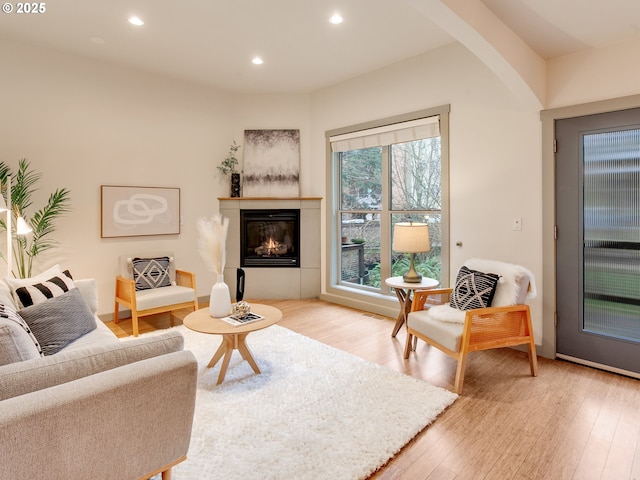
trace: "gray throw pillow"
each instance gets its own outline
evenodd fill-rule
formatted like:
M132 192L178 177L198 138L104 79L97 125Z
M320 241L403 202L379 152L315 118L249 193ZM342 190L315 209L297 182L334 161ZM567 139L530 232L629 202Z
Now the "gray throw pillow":
M40 303L24 308L17 313L26 321L34 335L39 342L44 355L51 355L56 353L73 341L95 329L96 322L94 317L82 295L77 288L72 288L68 292Z

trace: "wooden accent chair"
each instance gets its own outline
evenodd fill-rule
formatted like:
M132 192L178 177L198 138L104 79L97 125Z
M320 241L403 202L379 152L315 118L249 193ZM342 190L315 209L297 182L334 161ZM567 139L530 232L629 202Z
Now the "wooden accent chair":
M120 257L120 275L116 276L115 288L114 323L118 323L120 306L131 309L133 335L137 337L139 333L138 322L139 317L168 312L171 318L171 325L173 325L173 311L185 308L190 308L194 311L198 309L198 303L195 277L194 273L175 268L173 255L169 252L162 254ZM169 285L143 289L136 288L136 279L138 275L134 274L134 264L139 260L163 258L169 258L169 267L167 272L169 276Z
M421 339L458 361L454 387L454 391L459 394L462 392L467 355L471 352L520 345L528 345L530 370L532 376L537 376L537 357L529 307L524 302L536 294L534 278L530 271L521 266L489 260L471 259L463 265L474 271L497 274L499 278L491 306L466 310L455 309L449 304L454 288L420 290L415 292L411 310L407 319L407 335L404 356L408 360L411 351L415 349L415 338Z

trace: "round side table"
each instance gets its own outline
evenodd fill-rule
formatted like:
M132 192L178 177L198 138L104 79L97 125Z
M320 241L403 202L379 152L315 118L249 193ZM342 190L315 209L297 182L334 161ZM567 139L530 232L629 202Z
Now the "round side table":
M406 322L406 318L411 309L412 303L412 292L416 290L431 289L436 287L440 284L438 280L426 277L422 277L421 283L409 283L404 281L402 276L386 278L385 284L393 288L396 294L400 304L400 311L394 326L392 333L392 337L396 336L402 325Z

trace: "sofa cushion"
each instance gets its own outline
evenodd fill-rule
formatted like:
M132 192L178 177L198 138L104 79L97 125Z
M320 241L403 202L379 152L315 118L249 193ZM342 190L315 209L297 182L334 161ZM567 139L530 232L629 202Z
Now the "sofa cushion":
M132 265L136 290L144 290L162 287L170 286L171 282L169 272L170 258L166 257L146 258L132 258Z
M17 306L16 306L12 291L6 282L7 281L0 281L0 303L11 307L17 310Z
M91 311L95 315L97 315L98 309L98 302L97 283L95 279L91 278L87 279L82 279L74 280L75 286L79 290Z
M71 381L138 361L182 350L184 346L184 340L180 332L176 330L167 330L156 336L141 337L126 341L119 341L115 344L102 345L62 352L48 357L29 360L4 366L0 370L0 401Z
M43 302L25 308L19 311L20 315L27 323L40 343L45 355L51 355L58 352L68 344L96 328L95 318L78 289L74 288L67 292Z
M24 320L10 307L0 304L0 365L5 365L41 357L42 355L42 350L37 340Z
M495 293L499 277L497 274L480 272L469 268L463 265L458 272L455 286L451 294L450 307L462 310L469 310L479 308L485 308L491 306L492 300Z
M23 308L44 302L49 299L62 295L75 287L70 271L66 270L65 271L48 279L25 285L16 288L14 294L19 308Z
M71 342L67 345L58 353L56 355L76 349L81 349L89 347L93 347L99 345L106 345L110 344L115 345L119 344L119 339L107 325L103 321L94 316L96 327L95 329Z

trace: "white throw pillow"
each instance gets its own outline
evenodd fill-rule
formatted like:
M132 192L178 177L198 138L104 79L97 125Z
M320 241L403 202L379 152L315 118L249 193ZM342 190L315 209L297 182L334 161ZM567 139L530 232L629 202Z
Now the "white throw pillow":
M5 281L12 293L12 295L17 306L17 300L15 295L15 291L22 286L31 285L45 281L53 277L61 274L62 270L59 264L57 264L45 271L33 277L27 278L21 278L5 277Z
M75 288L75 286L70 271L66 270L60 274L47 279L30 285L25 285L16 289L14 293L17 305L21 308L23 308L38 304L59 296Z

